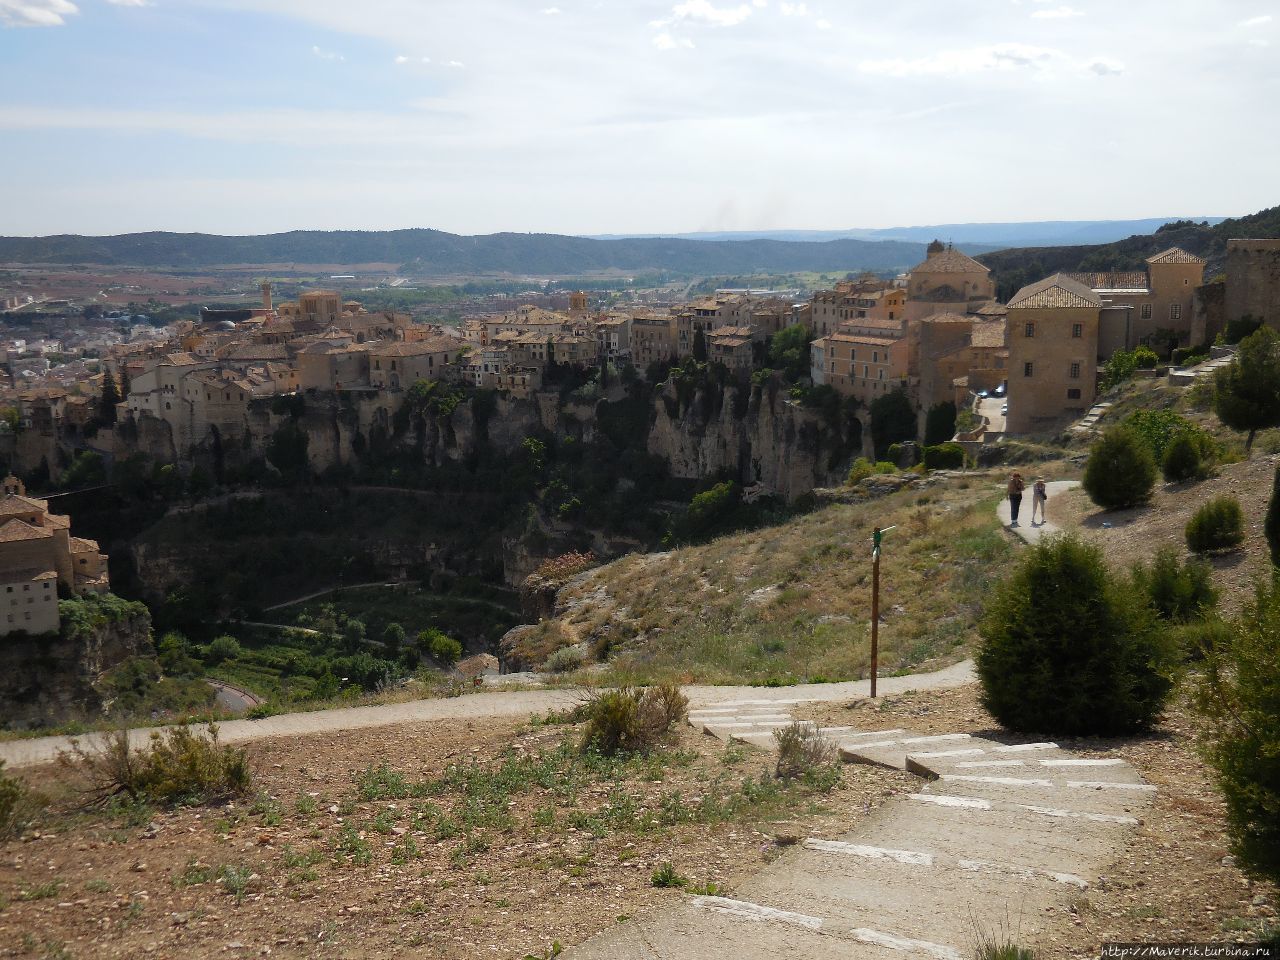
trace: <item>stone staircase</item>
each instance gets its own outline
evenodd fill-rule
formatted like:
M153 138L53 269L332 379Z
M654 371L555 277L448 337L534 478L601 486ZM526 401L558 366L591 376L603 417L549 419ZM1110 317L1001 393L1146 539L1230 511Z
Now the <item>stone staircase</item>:
M921 778L918 790L887 804L839 838L807 838L728 896L690 896L674 908L606 932L566 954L576 960L636 958L686 960L804 957L824 960L913 956L955 960L971 954L977 934L1006 936L1023 943L1035 936L1049 908L1062 909L1102 874L1150 804L1155 791L1121 758L1079 756L1048 742L1004 742L963 733L927 734L905 729L860 730L850 727L816 728L837 747L843 761L911 772ZM769 750L775 748L774 731L789 724L797 700L737 700L690 712L689 723L709 735Z

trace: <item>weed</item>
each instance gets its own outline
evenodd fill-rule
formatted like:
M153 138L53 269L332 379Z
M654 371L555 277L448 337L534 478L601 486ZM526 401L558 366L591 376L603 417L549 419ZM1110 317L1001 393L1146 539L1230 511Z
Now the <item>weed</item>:
M383 810L371 821L370 826L373 830L381 834L386 835L391 834L394 828L395 817L392 811L388 810Z
M301 794L297 799L295 803L295 809L297 813L302 816L310 816L316 813L318 809L318 802L316 797L308 794Z
M220 744L216 725L210 725L208 736L198 735L185 725L153 733L147 746L135 749L130 746L127 731L117 730L106 735L101 746L95 750L86 750L73 740L71 752L59 754L58 762L82 778L91 803L102 805L117 797L168 804L213 802L247 794L253 782L245 750Z
M85 882L85 888L91 892L102 893L110 892L112 888L109 882L100 878L93 878Z
M359 866L368 865L372 859L371 849L368 843L351 824L346 824L341 830L335 843L335 852L338 857L345 858L352 863Z
M587 727L583 740L583 749L607 756L630 753L642 753L651 749L669 735L672 728L687 716L688 701L675 685L664 684L639 690L627 688L596 694L587 705Z
M285 846L282 852L282 863L288 869L296 869L302 867L309 867L322 862L325 858L325 854L321 850L314 848L304 852L295 851L291 846Z
M832 766L835 755L834 745L823 737L813 724L795 722L774 732L774 736L777 743L777 759L775 773L779 779L792 780L809 777L820 773L823 768Z
M56 896L65 884L59 878L45 883L35 885L22 889L18 895L18 899L25 902L48 899Z
M252 870L247 867L231 865L223 865L217 873L217 879L222 885L224 892L234 896L237 902L242 901L251 881L255 878Z
M278 801L264 793L260 793L255 799L249 810L250 814L262 816L262 825L271 827L278 826L282 823L282 809Z
M391 862L397 865L402 865L419 856L419 849L413 837L407 835L392 849Z
M652 886L665 889L678 888L684 888L688 883L687 879L679 875L671 863L666 863L653 872L651 879Z
M3 775L4 760L0 760L0 839L19 835L34 819L46 804L43 798L29 790L21 780Z
M372 767L365 770L357 779L357 788L361 801L371 801L406 798L413 792L401 773L392 770L388 765L384 764L376 768Z
M173 879L173 887L178 888L200 885L211 882L217 878L217 870L194 859L185 866L184 872Z

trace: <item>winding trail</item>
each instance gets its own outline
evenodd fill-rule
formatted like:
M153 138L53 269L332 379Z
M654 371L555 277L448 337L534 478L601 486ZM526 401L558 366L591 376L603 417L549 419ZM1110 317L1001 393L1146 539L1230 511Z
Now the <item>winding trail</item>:
M576 689L556 690L518 690L475 693L454 697L375 706L344 708L302 713L284 714L258 720L232 720L218 724L219 736L225 742L245 743L267 738L374 728L416 721L527 716L531 713L563 708L580 702L583 691ZM869 680L830 684L815 684L778 688L691 686L683 688L693 708L713 708L722 703L745 699L764 702L837 701L869 695ZM886 693L955 687L974 681L973 662L965 661L933 673L879 679L879 690ZM0 757L10 769L52 762L59 751L68 749L72 737L54 736L0 743ZM155 727L130 730L131 742L144 744ZM88 734L75 738L86 748L101 740L101 734Z
M1037 544L1044 538L1061 531L1060 527L1052 521L1032 524L1030 519L1032 503L1032 483L1029 479L1020 509L1020 521L1018 527L1010 527L1011 509L1007 496L1000 501L997 507L997 514L1007 529L1028 544ZM1046 514L1053 512L1056 498L1060 495L1081 485L1079 481L1052 481L1047 484Z

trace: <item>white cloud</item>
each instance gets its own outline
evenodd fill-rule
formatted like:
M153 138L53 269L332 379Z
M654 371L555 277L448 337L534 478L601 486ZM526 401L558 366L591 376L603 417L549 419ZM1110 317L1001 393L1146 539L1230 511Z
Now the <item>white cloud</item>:
M0 0L0 22L9 27L44 26L59 26L64 25L68 16L76 15L79 11L77 5L69 0Z
M150 0L108 0L109 4L126 7L145 7L151 5Z
M807 6L804 2L796 3L783 2L780 6L780 11L784 17L806 17L808 14Z
M450 60L447 64L448 67L453 68L462 68L466 65L464 63L456 60Z
M1088 70L1100 76L1108 76L1119 75L1123 73L1125 68L1123 64L1117 61L1102 58L1098 58L1093 60L1086 65Z
M1007 43L959 50L941 51L931 56L910 59L896 58L862 61L858 70L866 74L900 77L1001 73L1024 70L1047 72L1054 71L1076 73L1087 71L1100 75L1116 75L1124 72L1124 64L1101 56L1079 61L1060 50L1017 43Z
M675 19L702 22L721 27L734 26L742 23L750 17L753 8L745 3L733 8L722 8L714 6L709 0L686 0L672 8L672 13Z
M421 57L413 57L405 55L399 55L394 58L394 63L398 65L404 65L414 63L429 64L432 62L430 57L425 56Z
M1066 5L1051 9L1038 10L1032 13L1031 16L1038 19L1064 19L1084 16L1083 12Z
M552 6L541 10L542 15L547 16L556 16L561 15L562 12L560 8Z
M694 42L688 38L677 38L668 32L663 32L655 35L652 39L653 45L658 49L664 51L680 48L693 49L695 46Z
M344 61L345 57L338 53L324 50L318 46L313 46L311 51L314 56L320 59L330 61Z
M1238 26L1246 28L1261 26L1271 22L1274 18L1270 15L1260 15L1241 21Z
M832 27L832 23L823 17L815 22L815 26L820 30L830 30Z

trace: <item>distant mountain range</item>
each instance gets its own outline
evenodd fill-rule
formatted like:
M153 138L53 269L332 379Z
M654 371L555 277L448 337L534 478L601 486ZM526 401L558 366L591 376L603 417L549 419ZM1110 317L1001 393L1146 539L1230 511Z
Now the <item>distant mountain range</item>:
M427 277L491 275L569 277L592 274L661 272L685 277L791 273L796 272L901 271L925 259L925 246L920 243L847 239L800 244L775 240L709 241L658 238L605 240L557 235L507 233L470 237L423 229L392 231L301 231L261 236L234 237L156 232L103 237L68 235L34 238L0 238L0 264L86 264L123 267L195 269L232 265L324 265L328 267L387 264L405 274Z
M976 245L1003 247L1049 246L1108 243L1135 235L1152 233L1166 224L1181 220L1207 221L1211 225L1223 221L1223 217L1195 218L1165 217L1131 220L1006 222L945 224L879 229L853 229L833 231L793 230L765 231L704 232L667 235L677 239L713 241L766 239L793 242L826 242L839 239L928 243L937 238L971 250ZM602 235L596 239L628 239L654 237L659 235L642 234L638 235Z

